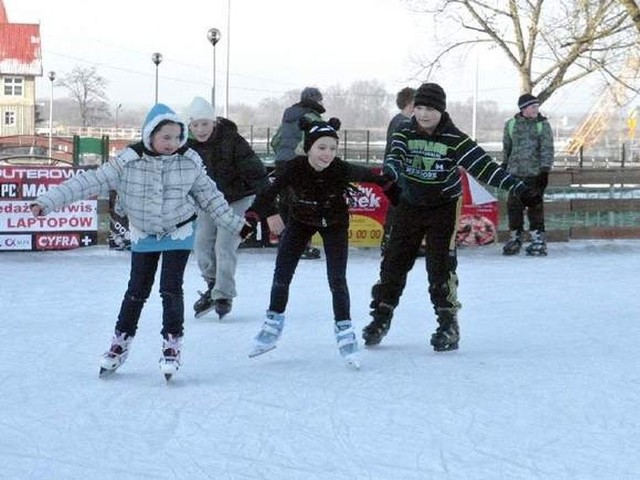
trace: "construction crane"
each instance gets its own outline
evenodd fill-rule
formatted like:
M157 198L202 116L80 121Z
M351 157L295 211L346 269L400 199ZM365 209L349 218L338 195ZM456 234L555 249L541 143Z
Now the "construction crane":
M618 76L621 81L605 88L582 122L576 129L569 140L566 150L570 155L576 155L579 151L592 146L600 137L607 127L616 110L632 101L633 93L626 85L637 86L640 75L640 60L637 54L630 53L621 72Z

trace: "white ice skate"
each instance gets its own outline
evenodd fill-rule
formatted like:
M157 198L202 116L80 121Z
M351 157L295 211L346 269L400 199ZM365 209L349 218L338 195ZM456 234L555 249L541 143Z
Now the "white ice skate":
M112 339L111 347L103 354L100 361L100 369L99 376L103 377L115 372L126 360L133 337L121 332L116 331Z
M169 381L176 372L177 372L181 365L180 359L182 342L182 337L168 334L163 340L162 355L159 361L161 370L164 375L166 380Z
M277 341L281 337L285 319L284 315L271 311L267 311L265 320L260 331L256 337L253 349L249 354L250 359L268 352L276 348Z
M360 361L357 341L351 320L344 320L335 322L334 331L340 354L343 358L349 367L356 369L360 369Z

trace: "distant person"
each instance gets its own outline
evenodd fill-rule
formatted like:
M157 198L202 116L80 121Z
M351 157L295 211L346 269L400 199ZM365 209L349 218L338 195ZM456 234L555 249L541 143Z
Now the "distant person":
M532 189L505 171L471 139L455 126L446 110L446 95L441 86L434 83L424 83L416 90L412 122L393 133L393 148L384 161L383 173L397 180L400 188L400 199L395 209L394 222L380 269L379 280L372 289L372 322L363 329L363 338L367 347L377 345L388 332L393 314L405 287L408 273L414 265L421 243L425 241L428 291L437 319L438 326L430 341L434 351L457 350L460 338L457 314L461 307L457 295L458 279L457 272L456 232L462 205L462 187L460 167L479 180L492 186L510 191L518 195L527 206L541 201L541 197Z
M505 123L503 137L503 168L527 185L536 188L543 196L547 186L549 174L554 162L554 147L552 130L547 118L540 114L538 98L528 93L519 97L518 102L519 112ZM526 207L517 196L509 194L507 203L510 238L503 247L503 254L514 255L520 252L523 240L525 209L528 219L531 242L525 249L528 255L547 255L544 210L544 202Z
M75 176L37 198L30 207L34 216L45 215L74 202L112 189L117 192L122 213L128 217L131 236L131 266L128 287L121 305L111 346L101 359L100 375L115 372L125 361L137 329L142 309L150 294L161 257L162 259L159 290L163 308L161 333L163 338L162 353L160 360L161 370L168 379L179 369L184 319L183 284L184 272L194 239L194 224L196 207L208 213L217 224L244 238L254 231L241 217L235 215L214 183L207 174L197 153L187 147L187 125L166 105L156 104L147 115L142 128L142 140L127 147L112 160L98 168Z
M303 134L299 126L299 120L303 117L310 121L322 121L322 115L326 110L323 104L323 95L317 87L306 87L301 91L300 101L285 109L280 126L271 144L275 153L275 176L279 175L287 162L304 153L302 150ZM290 191L283 191L279 198L280 214L284 222L288 222L290 206ZM300 258L307 259L320 259L320 250L308 244Z
M284 327L284 313L288 302L290 285L300 258L310 238L317 232L322 237L327 267L327 278L331 292L335 334L339 352L349 365L358 366L358 349L356 336L351 322L350 299L346 275L349 248L348 244L349 214L347 199L353 188L349 182L373 182L386 187L392 186L390 179L376 174L368 167L351 164L337 158L339 120L333 117L329 122L308 120L301 117L300 126L304 131L303 154L285 163L281 172L267 190L259 194L246 215L247 220L254 223L267 216L277 195L288 188L292 189L290 214L280 240L271 289L270 301L263 326L256 338L251 357L263 354L275 348ZM317 320L318 313L310 313L313 320Z
M392 136L401 126L410 121L412 115L414 102L415 89L410 87L405 87L398 92L396 98L396 105L400 111L392 118L388 125L386 137L385 158L391 152L392 144ZM387 242L393 218L393 206L389 205L386 215L383 230L383 237L381 243L381 252L383 256Z
M266 170L262 162L245 139L239 134L236 124L225 118L216 116L212 105L203 97L194 97L186 111L186 115L191 135L186 144L198 153L202 159L208 175L213 179L236 215L242 216L253 201L257 192L269 185ZM239 246L241 238L218 224L207 212L199 212L197 223L194 251L201 274L207 284L207 288L193 306L196 317L200 317L213 310L221 319L231 311L233 299L237 295L235 279Z

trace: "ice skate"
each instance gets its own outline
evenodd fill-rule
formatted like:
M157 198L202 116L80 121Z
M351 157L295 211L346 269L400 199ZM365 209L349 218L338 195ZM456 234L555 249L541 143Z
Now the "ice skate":
M381 303L369 314L374 318L370 324L363 329L362 336L366 347L378 345L387 333L390 327L390 324L393 313L393 307L383 303Z
M320 250L317 248L309 246L309 247L305 248L301 256L301 259L319 259L321 255L320 254Z
M285 318L283 314L278 313L271 311L267 311L266 318L258 335L255 337L253 350L250 352L249 357L252 358L268 352L276 348L277 341L281 338Z
M335 322L334 331L340 355L341 355L349 367L356 369L360 369L360 362L357 341L351 320L344 320Z
M195 314L195 318L199 318L214 310L215 308L215 302L211 296L212 291L214 287L214 282L208 282L208 288L204 292L198 291L200 298L195 302L193 307Z
M545 232L537 230L532 232L531 233L531 243L527 246L525 250L527 255L534 256L547 256L547 247L546 243Z
M161 370L164 375L166 380L169 381L176 372L177 372L181 365L180 357L181 353L182 337L168 334L163 339L162 356L159 361Z
M459 341L460 337L459 332L459 326L455 315L449 314L439 316L438 321L439 325L431 337L430 343L433 347L434 351L439 352L457 350L459 346Z
M214 305L215 311L219 318L221 319L231 312L232 308L232 299L221 298L214 301Z
M103 377L113 373L124 363L128 355L129 350L133 337L126 334L116 331L112 339L112 343L109 350L103 354L101 358L99 376Z
M503 254L509 256L518 254L520 252L522 245L521 231L512 231L510 240L505 243L503 247Z

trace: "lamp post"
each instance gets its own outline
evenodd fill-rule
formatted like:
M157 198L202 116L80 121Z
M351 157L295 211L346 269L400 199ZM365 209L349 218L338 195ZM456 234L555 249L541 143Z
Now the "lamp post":
M216 101L215 89L216 85L216 45L219 41L221 37L221 32L216 28L210 28L207 33L207 38L213 47L213 72L212 83L211 102L215 113Z
M231 19L230 21L231 13L231 0L228 0L227 3L227 46L226 57L226 83L225 87L226 89L225 102L224 117L228 118L229 112L229 82L230 60L230 37Z
M156 67L155 74L155 104L159 103L158 102L158 67L161 62L162 62L163 58L161 53L157 52L156 52L152 54L152 60Z
M119 112L122 107L122 104L118 104L116 107L115 112L115 134L116 138L118 137L119 119Z
M49 117L49 129L48 144L48 148L49 158L52 158L52 139L53 117L53 84L57 74L53 71L48 71L48 77L50 81L50 94Z

